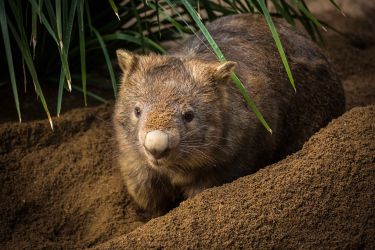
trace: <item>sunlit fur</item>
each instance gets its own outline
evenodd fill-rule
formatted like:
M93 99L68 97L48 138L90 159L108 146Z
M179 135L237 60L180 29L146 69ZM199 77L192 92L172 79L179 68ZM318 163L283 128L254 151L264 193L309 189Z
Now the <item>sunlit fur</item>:
M283 24L276 21L297 86L297 94L291 87L267 26L262 19L245 15L238 15L219 19L207 27L228 59L235 62L220 63L206 48L198 38L194 37L167 56L153 54L141 56L122 50L118 51L118 60L123 73L119 95L115 108L114 121L119 154L119 162L127 188L138 205L157 214L165 213L179 198L191 197L206 188L228 182L249 173L298 149L307 138L334 117L339 115L344 109L344 99L341 84L331 69L327 60L316 45L300 34ZM163 158L156 160L143 148L145 135L152 130L161 130L169 135L170 152ZM233 69L243 82L273 130L273 135L268 134L247 105L230 78ZM183 113L192 110L195 118L190 122L183 121ZM138 118L134 113L134 107L139 107L142 113Z

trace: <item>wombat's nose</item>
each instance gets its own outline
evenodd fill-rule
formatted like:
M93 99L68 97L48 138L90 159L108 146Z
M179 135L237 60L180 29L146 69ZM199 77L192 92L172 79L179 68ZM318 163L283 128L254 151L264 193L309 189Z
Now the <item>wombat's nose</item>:
M144 145L147 151L151 153L156 159L160 159L161 158L167 153L169 144L168 138L168 134L167 134L162 131L158 130L154 130L154 131L149 132L146 134L145 141Z

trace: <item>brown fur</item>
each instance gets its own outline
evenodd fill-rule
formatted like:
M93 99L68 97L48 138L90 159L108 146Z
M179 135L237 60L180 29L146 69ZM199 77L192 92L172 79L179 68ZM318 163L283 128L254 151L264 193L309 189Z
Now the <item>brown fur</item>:
M280 21L275 20L297 87L297 94L291 87L267 25L262 18L246 15L237 15L222 18L208 25L209 30L228 60L234 62L219 63L215 57L200 41L205 39L199 34L200 39L193 37L166 56L155 55L141 56L118 50L119 63L123 73L122 82L115 110L114 122L119 150L119 163L129 192L137 203L143 208L160 214L168 210L180 197L185 198L193 196L206 188L224 183L254 171L265 165L297 150L313 133L343 112L345 102L341 84L326 58L318 47L306 37ZM151 159L145 150L143 144L146 133L157 129L165 132L169 135L171 149L167 156L157 161ZM242 81L267 121L273 130L273 135L268 134L244 101L242 96L230 80L230 74L233 69ZM183 122L182 115L189 110L193 110L195 117L190 123ZM136 118L133 110L136 105L143 111L140 117Z

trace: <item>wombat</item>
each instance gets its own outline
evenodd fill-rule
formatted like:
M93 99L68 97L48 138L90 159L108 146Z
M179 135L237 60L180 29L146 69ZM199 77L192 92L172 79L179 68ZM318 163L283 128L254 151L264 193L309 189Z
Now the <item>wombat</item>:
M291 86L267 24L262 17L243 14L223 17L206 26L226 57L227 62L220 62L208 48L207 43L201 33L190 38L182 45L170 51L169 55L137 55L124 50L117 51L119 65L122 71L121 85L114 113L114 124L118 146L119 164L129 193L140 207L159 215L164 213L180 200L191 197L207 188L229 182L241 176L251 173L268 164L274 162L299 149L312 134L344 111L345 101L342 86L331 65L317 45L283 21L275 20L296 84L296 93ZM243 83L273 131L271 136L258 120L230 78L232 71L236 73Z

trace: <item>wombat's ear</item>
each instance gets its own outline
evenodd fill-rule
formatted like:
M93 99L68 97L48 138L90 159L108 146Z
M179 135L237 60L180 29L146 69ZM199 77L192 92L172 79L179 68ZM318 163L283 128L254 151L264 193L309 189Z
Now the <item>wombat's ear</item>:
M220 82L229 80L234 69L237 64L236 62L231 61L227 61L220 64L220 65L215 68L214 72L213 76L214 75L215 80Z
M118 49L116 52L119 66L124 73L126 73L130 70L131 66L134 62L136 58L136 55L128 51L122 49Z

